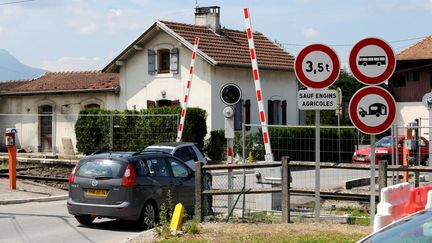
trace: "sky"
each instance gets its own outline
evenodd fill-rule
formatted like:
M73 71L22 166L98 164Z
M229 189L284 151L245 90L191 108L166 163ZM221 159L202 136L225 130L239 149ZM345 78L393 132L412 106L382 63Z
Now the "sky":
M24 64L53 71L101 70L106 65L157 20L166 20L194 24L194 7L221 6L221 25L231 29L244 30L243 8L249 8L253 31L259 31L272 40L282 44L286 51L295 56L304 46L315 43L330 45L337 53L343 66L346 66L349 53L353 45L360 40L369 37L378 37L390 43L396 53L409 47L432 33L432 0L285 0L222 0L216 1L202 0L31 0L0 0L0 49L6 49Z

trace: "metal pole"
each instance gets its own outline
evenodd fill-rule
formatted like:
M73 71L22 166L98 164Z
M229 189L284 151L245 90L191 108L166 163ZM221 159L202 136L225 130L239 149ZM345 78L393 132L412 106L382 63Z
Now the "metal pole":
M398 130L398 126L399 125L395 124L395 138L397 143L396 147L397 149L395 155L395 161L394 165L399 165L399 147ZM396 181L398 185L400 182L399 175L399 171L397 171L396 174L396 179L397 177Z
M57 122L57 116L55 112L53 112L52 115L52 146L52 155L55 156L56 156L56 145L57 141L56 140L57 126L56 128Z
M109 139L110 137L109 145L109 149L112 150L113 150L113 131L114 125L113 118L113 114L110 114L109 121L110 126L109 129Z
M396 125L392 124L391 129L391 152L392 150L391 159L391 163L389 164L394 165L395 163L395 154L398 150L397 145L395 148L395 144L394 127ZM395 174L393 170L392 172L392 185L396 184L395 183Z
M376 161L375 154L375 135L371 135L370 137L371 147L371 157L370 176L371 174L370 181L370 188L371 192L370 197L370 223L372 227L373 225L373 224L375 213L375 166L375 159Z
M233 164L233 139L231 138L227 138L227 152L228 150L227 163L229 164ZM233 189L233 173L232 169L229 169L228 172L228 189ZM228 195L228 202L227 200L228 211L229 213L232 209L233 205L233 195L229 194L231 195Z
M245 120L244 116L243 117L242 130L242 163L245 164L245 129L245 125L244 120ZM242 222L245 222L245 195L247 194L243 194L242 214ZM246 187L246 179L245 168L243 168L243 189L247 188ZM242 111L244 111L244 110L243 108ZM244 108L244 104L243 107ZM244 112L243 113L243 114L244 115Z
M432 110L429 109L429 147L428 166L432 166L432 161L431 163L432 157ZM429 173L429 183L431 183L432 181L432 173Z
M315 113L315 123L316 127L315 132L315 221L319 223L320 215L320 110L316 110Z

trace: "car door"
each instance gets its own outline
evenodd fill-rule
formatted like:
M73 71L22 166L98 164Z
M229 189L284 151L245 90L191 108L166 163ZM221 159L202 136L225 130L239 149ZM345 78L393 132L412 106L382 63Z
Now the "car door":
M176 200L175 183L174 176L173 178L168 165L164 157L157 157L153 158L149 158L143 159L149 171L150 176L150 180L152 183L152 198L158 202L158 204L164 203L168 204L168 199L170 194L174 201Z
M178 201L174 203L181 202L182 204L190 215L192 212L195 200L195 180L192 171L183 163L175 158L169 157L168 160L168 164L170 165L175 183L174 184L174 188Z

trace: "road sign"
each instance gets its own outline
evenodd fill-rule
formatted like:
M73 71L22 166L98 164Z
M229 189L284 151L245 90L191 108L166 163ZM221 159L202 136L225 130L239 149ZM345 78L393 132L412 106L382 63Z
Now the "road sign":
M340 69L340 63L337 54L329 47L325 45L319 44L314 44L306 47L302 49L295 60L295 73L298 79L304 86L315 89L323 89L332 85L337 79L339 75Z
M423 96L422 101L422 102L426 107L427 109L431 111L432 109L432 92L428 93L427 93Z
M352 122L358 129L367 134L374 135L381 133L388 129L394 121L396 112L396 104L394 99L388 91L378 86L368 86L357 91L353 96L349 104L349 115Z
M300 90L298 93L298 108L301 110L336 110L338 102L338 94L336 90Z
M395 70L396 62L395 56L393 51L389 44L382 40L377 38L366 38L355 44L350 53L349 58L349 65L352 73L357 80L362 83L368 85L378 85L388 80Z

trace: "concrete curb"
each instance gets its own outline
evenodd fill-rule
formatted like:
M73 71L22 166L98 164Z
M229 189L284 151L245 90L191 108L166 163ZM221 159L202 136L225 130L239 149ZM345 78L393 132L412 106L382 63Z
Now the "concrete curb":
M31 202L48 202L53 201L66 200L68 197L67 193L66 195L62 195L45 197L30 198L24 199L18 199L4 200L0 200L0 205L15 204L19 204Z

